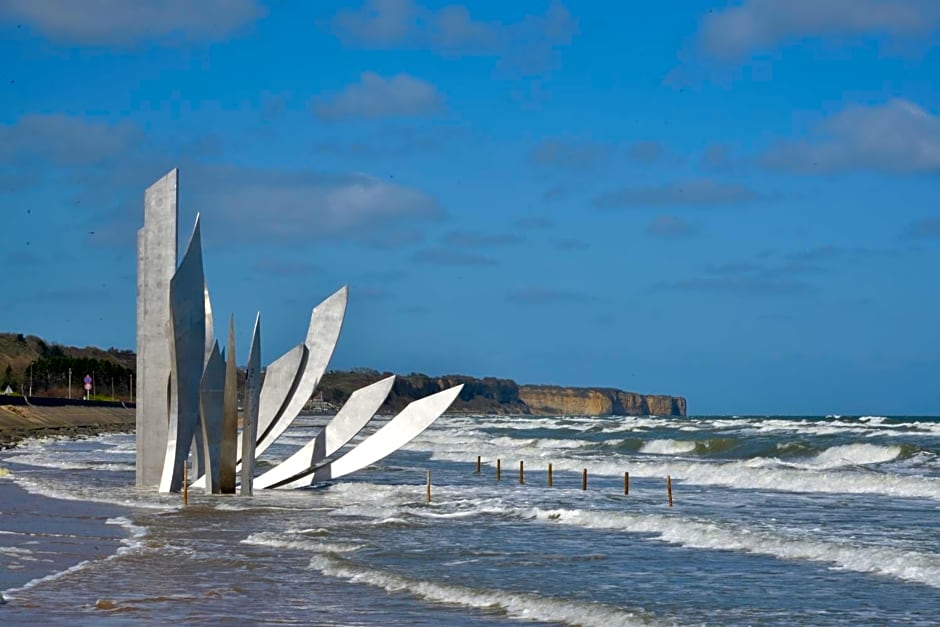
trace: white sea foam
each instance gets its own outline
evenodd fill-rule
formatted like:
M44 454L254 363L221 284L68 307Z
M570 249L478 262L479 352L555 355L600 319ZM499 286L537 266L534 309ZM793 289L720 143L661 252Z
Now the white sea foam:
M9 460L18 464L62 470L102 470L120 472L134 471L135 467L134 457L137 449L128 448L117 442L103 440L103 435L96 438L81 441L59 438L45 438L28 440L20 446L6 453Z
M39 559L33 556L33 551L22 547L6 547L0 546L0 556L3 556L14 559L20 562L35 562Z
M606 458L582 459L554 458L554 470L580 473L583 467L588 467L592 476L622 477L624 471L629 471L632 477L653 477L660 478L670 475L674 482L678 480L694 485L716 485L732 488L808 493L874 494L895 497L940 500L940 478L886 473L860 472L854 468L838 469L826 469L806 467L788 467L775 460L766 458L729 462L702 462L682 460L622 459L612 461Z
M376 520L371 523L376 526L382 526L399 527L408 525L408 523L405 519L397 517L388 517L380 520Z
M106 524L119 526L125 529L133 539L138 539L147 536L149 532L147 528L136 524L128 518L123 516L106 519Z
M570 439L566 440L548 438L544 438L536 441L536 446L543 449L566 449L579 448L588 445L593 445L593 443L587 443L583 441L574 440Z
M575 625L606 627L656 624L651 617L603 604L565 600L528 593L519 593L471 588L465 586L439 583L402 576L328 555L316 555L311 559L309 567L325 575L380 588L393 593L407 593L429 601L485 610L499 609L512 619L529 621L558 622Z
M687 453L693 451L696 445L694 441L686 441L666 439L664 440L653 440L645 443L640 449L641 453L651 454L670 455Z
M564 524L587 528L658 534L657 540L690 548L740 551L749 553L769 555L783 559L795 559L830 563L841 569L887 576L940 588L940 555L911 551L885 546L860 546L851 542L815 541L796 536L723 525L673 516L628 514L616 512L572 510L546 510L536 509L523 513L543 522Z
M766 468L749 468L739 463L716 465L704 465L692 468L679 468L672 475L693 484L714 484L733 488L756 489L809 493L869 494L908 498L940 500L940 480L928 477L862 473L849 471L809 472L798 470ZM659 475L667 468L661 468Z
M54 581L75 572L80 571L90 566L96 560L84 560L64 570L31 580L21 586L2 591L2 596L10 600L15 599L17 593L25 591L47 582Z
M83 460L81 455L69 453L67 457L50 451L24 451L11 453L11 460L19 464L61 470L85 470L132 471L136 468L134 462L110 461L104 461L99 458L91 460Z
M813 459L811 465L820 468L836 468L846 466L863 465L883 463L896 459L901 454L901 448L897 446L881 446L870 444L851 444L832 447L822 452Z
M301 534L291 533L260 532L250 535L240 542L243 544L270 547L274 548L298 550L318 553L349 553L361 549L364 545L351 543L333 542L324 542L307 537Z
M130 507L149 509L168 510L177 509L182 504L178 502L179 495L163 495L121 490L109 491L100 489L93 485L74 485L70 486L62 482L54 483L30 476L20 474L14 477L14 482L29 493L50 498L73 501L88 501Z
M307 444L314 437L316 437L316 433L309 436L295 431L292 429L280 436L277 440L277 445L287 447L298 448Z
M131 534L131 538L126 538L121 541L122 545L115 553L101 559L94 559L84 560L64 570L31 580L21 586L2 591L2 595L9 599L15 599L16 594L46 583L54 581L71 574L88 568L100 562L108 562L116 559L125 554L139 550L145 545L141 540L148 533L146 528L135 524L129 519L125 517L108 518L105 524L121 526ZM29 553L28 549L21 550ZM0 555L4 550L0 548Z
M900 447L863 443L840 445L797 463L770 458L728 461L655 458L612 452L606 444L564 449L546 449L539 447L537 440L506 437L494 438L481 437L445 443L435 437L413 443L416 448L430 453L431 459L472 463L479 454L488 468L494 467L497 459L531 459L533 463L552 462L556 472L579 472L587 466L591 475L620 476L627 470L635 477L663 477L670 474L673 479L697 485L715 485L738 489L752 489L806 493L872 494L893 497L940 500L940 477L931 476L934 460L921 460L921 466L914 468L900 460ZM784 427L790 432L816 428L811 421L803 419L749 418L751 427L779 429ZM708 419L711 423L740 425L746 420ZM654 446L666 452L677 445L647 443L647 453ZM876 472L864 472L863 468L887 462L891 465ZM935 427L933 422L906 423L910 429L917 425ZM881 429L880 433L893 435L892 429ZM522 416L519 421L524 424L528 421ZM691 449L693 442L683 445Z
M443 519L456 519L487 515L500 515L505 514L505 508L501 506L492 506L488 507L482 506L462 510L447 512L438 512L427 510L419 510L412 512L416 516L421 517Z

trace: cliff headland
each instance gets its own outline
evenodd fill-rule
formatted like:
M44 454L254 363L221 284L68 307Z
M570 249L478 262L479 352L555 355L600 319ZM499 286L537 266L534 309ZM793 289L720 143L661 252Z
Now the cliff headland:
M521 385L512 380L489 377L477 378L461 375L448 375L433 377L418 373L397 377L389 398L382 408L383 413L397 412L414 400L461 383L465 386L449 412L456 413L508 415L515 414L538 415L579 415L584 416L635 415L686 416L686 398L661 395L647 395L610 388L589 388L540 385ZM357 369L352 371L332 371L325 375L319 388L321 401L335 407L341 406L354 390L390 375L372 370Z

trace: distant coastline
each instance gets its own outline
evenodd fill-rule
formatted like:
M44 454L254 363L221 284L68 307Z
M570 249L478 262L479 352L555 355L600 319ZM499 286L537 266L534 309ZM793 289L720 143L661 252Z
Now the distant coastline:
M128 430L134 428L133 391L136 357L133 351L111 348L105 350L95 347L73 347L50 343L34 335L0 333L0 444L14 440L13 433L42 431L52 434L95 429ZM455 385L464 384L462 392L450 409L450 413L501 415L573 415L588 416L633 415L686 416L687 412L686 398L679 396L643 394L612 388L520 384L513 380L490 377L479 378L457 374L438 376L413 373L397 376L391 393L379 413L397 413L411 402ZM353 391L393 374L365 368L347 371L330 371L324 375L315 395L307 405L307 411L333 413L346 402ZM95 373L96 389L92 398L113 402L78 401L83 394L81 380L88 373ZM2 394L9 387L13 395Z

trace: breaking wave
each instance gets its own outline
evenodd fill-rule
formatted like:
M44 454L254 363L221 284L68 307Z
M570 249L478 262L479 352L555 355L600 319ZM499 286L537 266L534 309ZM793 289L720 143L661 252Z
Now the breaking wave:
M652 617L636 612L629 612L605 604L561 599L528 593L482 589L453 584L445 584L403 576L329 555L314 555L308 567L325 575L380 588L392 593L406 593L432 602L449 604L489 611L496 610L514 620L555 622L573 625L605 627L643 625L656 625Z
M716 550L729 550L773 556L782 559L795 559L831 563L839 568L864 573L873 573L940 588L940 555L906 550L885 546L860 546L852 541L841 542L808 540L799 536L734 527L670 516L654 515L636 515L613 512L572 510L551 510L533 509L525 514L541 522L571 525L585 528L656 534L657 540L689 548Z
M688 453L693 452L696 448L696 443L693 441L683 441L667 439L665 440L653 440L646 443L639 449L639 453L667 455Z

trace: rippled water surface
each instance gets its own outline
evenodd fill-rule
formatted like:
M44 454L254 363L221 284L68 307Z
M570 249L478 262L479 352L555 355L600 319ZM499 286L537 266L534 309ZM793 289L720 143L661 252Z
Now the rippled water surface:
M8 602L0 607L0 624L93 624L216 624L225 618L240 624L515 624L521 621L583 625L937 624L940 607L940 420L929 418L837 417L816 418L498 417L447 416L400 452L344 481L300 491L263 491L250 498L209 496L193 489L185 510L178 495L160 495L134 489L134 435L108 435L82 441L35 441L1 455L0 476L0 590ZM315 435L326 418L305 416L265 456L284 458ZM425 502L425 472L432 471L432 501ZM668 505L666 476L672 480L674 507ZM547 464L552 463L554 487L547 488ZM519 483L519 461L525 462L525 484ZM629 495L624 494L624 472L630 472ZM582 490L583 469L588 470L588 490ZM477 456L482 456L482 473L475 474Z

